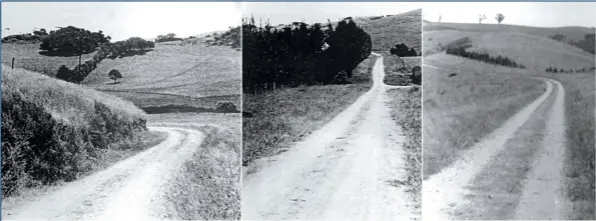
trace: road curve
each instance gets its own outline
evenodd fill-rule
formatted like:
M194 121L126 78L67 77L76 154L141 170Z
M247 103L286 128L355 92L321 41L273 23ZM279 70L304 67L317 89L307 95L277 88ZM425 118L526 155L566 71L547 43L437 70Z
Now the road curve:
M76 181L68 183L54 191L47 193L8 211L2 211L4 220L86 220L92 219L109 220L154 220L163 218L164 208L160 208L160 199L158 195L164 183L168 182L189 156L196 151L202 142L203 136L199 131L177 127L162 126L148 128L153 131L165 132L169 135L163 142L136 155L115 164L106 169Z
M386 87L383 83L384 70L381 55L375 55L379 57L373 69L373 88L363 95L354 103L328 123L286 152L270 158L263 163L262 169L255 173L245 176L243 180L242 207L242 218L249 220L315 219L338 220L411 220L419 217L415 210L416 206L409 195L405 193L406 186L390 185L396 181L404 181L406 177L402 145L404 137L400 129L390 117L389 110L385 103L387 98L385 94Z
M518 135L515 133L528 121L538 108L550 98L555 100L550 109L547 121L547 133L542 140L536 159L529 159L533 164L528 176L521 182L525 185L515 215L515 219L563 219L565 206L562 188L562 175L564 159L565 140L564 87L557 81L545 78L538 78L543 80L547 87L546 91L539 97L519 111L502 125L463 153L460 159L448 167L424 180L422 197L423 205L423 218L431 220L441 220L458 219L458 215L454 214L455 207L466 203L466 195L473 191L467 188L471 181L485 168L490 167L489 163L492 158L505 149L507 141ZM429 65L423 65L429 68L452 71ZM477 204L473 207L483 207Z

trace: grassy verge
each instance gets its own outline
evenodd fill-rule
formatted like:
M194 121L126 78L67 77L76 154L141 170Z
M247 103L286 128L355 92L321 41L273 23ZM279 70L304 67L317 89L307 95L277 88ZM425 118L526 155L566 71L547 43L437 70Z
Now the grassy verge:
M453 72L427 68L423 76L424 98L423 139L424 173L425 178L439 171L456 160L460 152L467 149L497 128L520 109L544 92L545 87L541 81L521 76L501 74L497 75L469 72L459 72L452 76Z
M404 146L405 152L405 159L407 163L408 181L408 185L407 186L411 188L408 192L413 195L413 197L417 205L421 205L421 194L420 196L422 185L422 150L421 115L422 111L421 98L422 92L418 89L394 89L387 92L392 101L391 116L401 127L407 138L407 141Z
M595 130L595 90L596 90L594 73L578 73L574 74L554 74L549 76L561 82L566 91L565 100L565 111L567 123L567 149L565 174L566 192L566 196L571 202L571 211L569 212L572 216L567 218L575 220L592 220L596 218L595 209L595 160L595 142L594 138Z
M14 56L15 59L15 68L20 68L44 74L50 76L54 76L61 65L65 65L69 68L79 64L79 56L73 56L66 57L58 56L47 56L39 54L39 44L29 44L7 43L2 43L2 63L9 66ZM82 55L82 62L86 61L91 59L96 52Z
M127 101L80 86L21 69L11 70L4 66L2 76L2 185L4 197L18 195L21 190L50 185L64 181L72 181L143 149L155 142L159 142L159 135L155 141L145 127L146 120L143 112Z
M371 88L370 75L375 59L372 55L364 61L353 71L352 84L344 85L328 85L293 88L278 90L263 94L256 95L244 94L243 101L243 111L252 113L253 117L243 117L243 165L247 165L256 159L266 156L274 155L283 149L289 147L292 143L300 140L304 137L322 126L354 102L361 95Z
M167 189L165 194L172 209L174 209L176 219L191 220L236 220L240 219L240 166L241 150L239 136L234 136L232 132L215 127L209 126L203 126L195 128L202 132L205 136L199 150L183 166L180 176L176 176L171 186Z

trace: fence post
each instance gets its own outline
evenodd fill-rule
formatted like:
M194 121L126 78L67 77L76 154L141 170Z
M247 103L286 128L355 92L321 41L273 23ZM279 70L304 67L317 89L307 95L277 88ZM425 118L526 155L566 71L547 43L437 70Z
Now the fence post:
M11 69L14 69L14 65L15 57L12 58Z
M273 90L276 90L276 84L277 83L273 82Z

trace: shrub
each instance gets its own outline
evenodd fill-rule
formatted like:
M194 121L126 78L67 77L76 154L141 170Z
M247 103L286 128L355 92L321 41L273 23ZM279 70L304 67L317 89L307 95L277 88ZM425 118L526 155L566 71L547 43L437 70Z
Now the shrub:
M122 74L117 70L116 69L112 69L108 74L109 78L113 80L114 80L115 83L117 79L123 78Z
M225 102L221 103L218 103L216 108L215 111L221 113L234 113L238 112L238 111L235 105L231 102Z

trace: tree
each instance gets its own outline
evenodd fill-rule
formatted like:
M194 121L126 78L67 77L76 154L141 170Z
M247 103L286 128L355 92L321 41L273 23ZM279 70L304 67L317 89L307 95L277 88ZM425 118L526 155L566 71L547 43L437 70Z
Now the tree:
M442 17L442 15L439 15L438 22L439 23L441 23Z
M113 82L116 83L116 80L119 79L123 78L123 77L119 71L115 69L112 69L108 74L109 78L115 81Z
M479 24L481 24L481 22L487 18L485 14L479 14L478 21L479 19Z
M505 17L503 14L499 13L497 13L495 17L496 21L497 19L498 24L501 24L502 20L503 21Z

